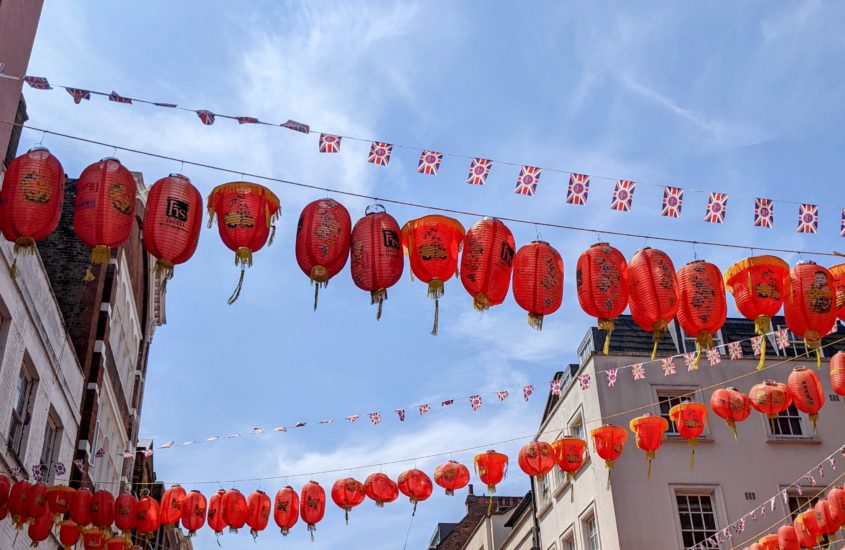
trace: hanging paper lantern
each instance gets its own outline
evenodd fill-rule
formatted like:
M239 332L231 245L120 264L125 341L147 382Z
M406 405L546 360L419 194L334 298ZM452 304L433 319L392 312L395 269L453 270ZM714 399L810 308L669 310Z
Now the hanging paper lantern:
M332 199L327 198L314 201L305 206L300 215L297 227L295 251L297 263L315 287L314 307L316 311L319 288L327 286L330 279L341 271L346 264L349 256L351 233L351 219L348 211L343 205Z
M161 499L160 514L161 521L165 527L169 529L174 527L178 524L182 514L182 504L186 496L185 490L180 486L177 483L165 491Z
M432 335L437 335L439 312L439 298L443 296L445 289L444 283L456 273L459 254L465 234L463 226L455 219L439 215L428 215L408 222L402 227L401 236L404 253L408 255L413 275L428 285L428 297L435 301L435 311Z
M757 544L760 550L780 550L777 534L770 534L763 537L759 540Z
M30 489L26 514L32 520L39 518L48 510L46 495L47 487L44 483L39 482L32 485Z
M276 493L274 504L274 519L283 536L287 536L291 528L297 523L299 516L299 497L295 490L289 486L285 486Z
M247 512L247 505L246 498L237 489L233 488L223 494L222 511L223 518L229 528L229 532L234 534L246 524Z
M32 542L31 547L37 547L39 543L45 541L50 535L53 524L53 516L45 506L43 513L31 522L28 529L28 534Z
M456 490L460 490L469 483L470 475L468 468L464 465L456 461L452 460L440 465L435 469L433 477L436 484L445 489L445 495L452 496Z
M331 492L332 499L336 505L344 510L346 523L348 524L349 511L353 508L362 503L366 496L364 486L362 483L350 477L338 480L334 483Z
M301 504L300 511L301 518L307 525L307 529L310 534L313 543L316 524L322 520L325 512L325 503L326 497L325 492L321 486L315 481L309 481L303 487L301 491L300 500Z
M691 450L691 456L689 468L693 470L694 464L695 450L698 439L703 433L705 428L707 413L707 406L701 403L691 402L688 401L672 407L669 412L670 418L675 425L677 431L683 438L687 440Z
M845 490L835 487L828 492L827 499L831 519L834 524L841 525L845 525Z
M794 368L788 378L787 384L790 390L796 408L802 412L808 414L815 431L819 412L824 405L825 401L825 397L824 390L818 376L812 371L802 366Z
M129 550L132 546L132 542L129 538L122 536L109 537L105 542L105 550Z
M90 511L93 494L87 489L81 488L75 490L70 499L70 518L81 527L85 527L91 523L91 513Z
M32 497L32 486L29 482L21 480L13 484L10 490L7 507L12 520L17 530L21 530L30 517L28 514L29 510L29 503Z
M62 209L65 177L62 165L46 148L36 147L11 161L7 169L0 192L0 230L7 240L15 243L14 250L16 254L21 251L31 254L35 252L35 242L44 239L54 231L58 224ZM10 269L10 273L13 279L16 273L16 257Z
M623 254L607 243L597 243L581 254L577 262L576 275L576 285L579 304L584 312L598 320L598 329L607 331L603 349L605 356L609 351L610 336L614 328L614 319L623 313L628 303L629 294L628 287L628 269Z
M576 473L580 470L583 465L587 446L587 442L581 439L572 437L565 437L557 440L552 443L552 447L554 451L557 464L562 471L566 473L569 480L574 481Z
M172 278L174 266L185 262L192 257L197 247L202 221L203 200L201 195L186 176L179 174L172 174L154 183L148 191L143 224L143 242L146 250L157 259L155 269L157 273L161 273L165 282Z
M412 469L403 472L399 475L397 484L399 489L404 495L408 497L413 506L412 516L415 514L417 503L428 499L432 493L433 487L431 479L423 471L416 469Z
M737 439L736 422L742 422L750 416L752 405L750 398L745 394L732 387L715 390L711 396L710 401L710 405L714 412L728 424L733 432L735 439Z
M840 351L831 358L829 366L830 370L830 379L832 388L836 394L845 396L845 351Z
M0 474L0 506L4 506L7 504L11 487L11 480L6 475Z
M136 506L136 522L135 526L136 532L142 536L148 537L159 530L161 523L159 503L153 498L149 494L148 490L143 490Z
M773 428L774 426L774 419L782 412L786 411L794 399L788 385L768 380L752 387L749 393L749 397L754 408L760 412L767 415Z
M646 414L632 420L629 425L629 429L634 433L637 447L646 452L646 457L648 461L648 479L650 479L651 467L653 461L657 450L662 446L664 434L669 428L668 422L663 417L650 414Z
M274 221L280 216L280 201L267 187L247 182L232 182L215 187L207 199L207 208L210 216L208 224L210 228L216 213L218 220L218 230L225 245L236 253L235 264L241 266L240 282L227 303L232 304L238 299L242 286L246 267L251 267L253 254L262 248L269 240L272 244L271 228L275 233Z
M397 484L386 475L382 473L375 473L370 475L365 479L364 486L364 490L367 497L374 501L377 507L383 507L383 504L392 502L397 499L399 490Z
M839 526L832 520L827 499L820 499L814 506L815 517L822 535L829 535L834 533L838 530Z
M815 515L814 509L798 514L793 524L795 530L801 547L806 548L812 548L816 546L817 538L821 536L821 531Z
M835 290L835 309L838 319L845 321L845 263L830 267L829 271L834 280Z
M655 358L661 337L667 332L669 323L674 319L678 308L678 302L676 272L673 263L667 254L657 249L645 247L634 254L628 265L628 287L630 312L633 319L641 329L652 333L654 344L651 360Z
M622 454L622 452L625 448L625 443L628 439L628 432L623 428L609 424L593 429L590 433L590 437L593 441L593 447L598 455L604 460L604 464L607 469L607 486L610 487L610 473L613 469L613 464Z
M519 248L514 258L513 267L513 294L516 301L522 308L528 311L528 325L537 330L542 330L543 319L545 315L551 314L558 310L562 302L564 276L562 259L559 253L548 243L541 241L534 241Z
M134 222L136 194L136 184L131 172L127 169L115 158L106 158L87 167L82 173L76 183L76 191L74 217L74 228L77 235L84 244L92 249L90 261L94 264L107 264L111 258L111 248L120 247L128 238ZM89 265L84 280L91 281L94 277Z
M107 536L102 529L94 528L83 529L81 536L84 550L101 550L105 549L105 543Z
M377 319L381 318L383 301L387 299L387 289L395 284L401 277L404 265L399 226L395 219L384 211L380 205L367 208L365 216L356 222L351 234L351 272L354 283L363 290L370 292L372 304L378 304Z
M686 334L696 338L697 354L690 370L696 370L702 350L712 347L713 337L722 327L726 319L727 307L724 284L721 272L716 265L700 260L689 263L679 270L677 274L679 295L679 305L677 315L678 323Z
M219 537L227 526L223 511L224 509L224 503L223 499L226 493L225 489L219 489L209 500L207 515L207 522L209 527L214 531L216 536Z
M810 261L804 261L793 267L790 273L784 310L786 323L792 332L803 339L808 350L816 350L817 364L820 368L820 353L821 339L829 333L836 322L835 297L835 284L833 278L828 270Z
M486 452L476 455L474 459L474 465L476 473L482 482L487 485L487 491L490 495L495 494L497 485L505 478L508 468L508 459L507 455L491 450L486 451Z
M779 258L767 255L746 258L730 267L725 274L725 283L727 290L733 294L737 308L744 317L755 322L755 333L763 338L758 370L763 369L766 353L766 335L772 331L771 318L779 312L785 300L785 285L789 270L788 264Z
M783 525L778 530L778 540L779 550L800 550L801 547L798 536L795 529L792 525Z
M6 505L4 504L5 505L0 505L0 521L1 521L7 517L8 513L8 509Z
M61 545L67 549L75 546L79 541L81 534L81 529L73 520L64 520L59 523L59 540Z
M47 488L45 495L47 506L51 513L56 517L66 514L70 511L70 503L74 490L65 485L58 485Z
M96 527L103 529L108 529L112 524L114 520L114 513L115 505L114 498L108 491L100 490L94 493L91 502L91 523Z
M138 501L132 494L125 492L119 495L115 500L114 513L114 525L125 534L130 532L134 529L137 522L137 509Z
M527 444L520 449L518 456L518 464L523 471L528 475L536 478L540 481L555 467L555 456L553 448L549 443L541 441L535 441Z
M192 490L186 496L182 504L181 522L183 527L189 531L189 537L194 537L197 531L202 528L205 522L207 507L207 501L204 495L200 492L196 490Z
M515 250L515 243L511 232L500 220L493 218L485 218L472 225L465 235L461 262L460 275L463 286L473 298L473 305L476 310L483 311L504 301L509 287Z
M246 522L250 529L250 533L255 541L260 532L267 528L272 507L272 504L269 496L261 490L257 490L249 495L247 502L247 509Z

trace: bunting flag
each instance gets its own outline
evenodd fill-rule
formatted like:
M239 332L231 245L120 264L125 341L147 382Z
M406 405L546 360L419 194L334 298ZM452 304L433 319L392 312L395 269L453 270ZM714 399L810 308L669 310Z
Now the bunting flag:
M179 106L177 104L169 103L167 103L153 102L154 105L160 107L171 108L175 108Z
M238 439L240 438L240 434L234 433L227 436L226 435L226 439ZM306 423L302 422L298 422L295 427L304 427Z
M680 217L683 201L683 188L665 186L663 195L661 216L676 218Z
M132 99L128 97L120 96L117 92L113 90L108 97L109 101L125 104L132 104Z
M674 364L674 361L672 357L667 357L662 359L661 363L661 367L663 371L664 376L668 376L676 374L676 368Z
M586 205L588 197L590 179L589 175L571 173L570 175L566 198L565 202L568 204L579 205Z
M488 176L493 164L492 160L485 159L478 157L471 160L471 166L470 166L467 180L467 184L478 185L485 185Z
M215 121L215 114L207 110L199 110L195 112L199 118L204 125L213 125Z
M590 388L591 384L591 374L583 374L579 376L579 382L581 389L586 391Z
M423 415L429 412L430 410L430 405L428 404L423 404L419 406L419 415Z
M441 406L444 407L450 406L454 404L454 399L448 399L450 400L445 400L441 402Z
M252 435L259 435L263 433L264 431L264 429L259 427L254 427L251 432Z
M685 352L683 356L684 363L688 371L696 370L697 366L696 365L696 358L697 354L694 352Z
M526 385L524 386L523 387L523 393L524 401L528 401L533 394L533 385Z
M66 475L67 471L64 463L59 462L54 464L54 467L56 475L60 477Z
M80 104L82 100L90 100L91 94L89 91L77 88L65 87L65 90L70 94L73 99L75 104Z
M372 142L368 158L368 162L374 164L382 166L386 166L389 164L392 152L393 145L387 143L374 141Z
M500 401L503 401L508 398L510 392L502 390L504 391L499 391L498 390L497 395Z
M626 212L631 210L636 182L619 179L616 183L611 205L611 209Z
M639 363L632 366L632 374L635 381L637 381L645 379L645 369L643 364Z
M724 193L710 193L706 208L705 221L711 223L724 223L727 207L728 195Z
M154 454L154 450L150 448L147 448L143 453L144 457L149 458L153 456Z
M440 164L442 160L443 154L438 152L427 150L423 150L418 161L417 173L429 175L437 175Z
M542 168L527 165L523 165L520 170L515 189L515 194L527 196L534 196L542 172Z
M306 124L295 121L295 120L290 119L281 125L283 127L300 133L309 134L310 132L310 126Z
M617 376L618 369L614 368L610 368L605 371L605 373L607 380L607 385L612 388L616 386Z
M798 233L815 234L818 228L818 206L811 204L803 203L799 205L799 224L797 230Z
M319 153L340 153L341 137L333 134L321 133L319 139Z
M550 390L551 394L555 396L559 396L561 391L561 382L558 378L557 380L552 380L550 383Z
M121 453L121 457L125 459L128 459L133 457L134 455L130 452L126 451L126 452Z
M381 420L381 416L379 412L373 412L368 414L371 421L374 425L380 424Z
M40 482L42 479L42 466L39 464L35 464L31 466L32 475L35 481Z
M79 471L83 471L84 465L84 459L73 459L73 464Z
M773 224L773 202L771 199L761 198L755 198L754 221L754 227L772 228Z
M405 410L401 408L396 408L398 409L394 409L394 410L398 415L400 422L404 422L405 420Z
M360 417L359 415L349 415L351 416L346 416L346 420L350 422L350 423L354 423L358 421Z
M333 424L335 421L332 419L324 419L319 422L320 425L324 425Z
M707 359L711 366L721 363L721 355L719 351L718 347L713 347L706 350Z
M776 344L778 348L782 350L788 348L790 343L789 333L788 329L784 328L779 328L775 334Z
M246 116L237 116L235 118L239 124L239 125L248 124L255 124L259 123L259 119L258 119L254 117Z
M732 342L728 344L728 349L730 360L738 360L743 359L743 353L740 342Z
M294 427L297 428L301 428L306 426L306 422L302 421L300 421L296 423Z
M96 458L103 458L105 454L105 452L104 448L100 447L102 448L98 449L95 455Z
M745 520L746 519L742 518L734 525L734 529L736 533L736 534L740 534L744 532L745 528Z
M220 439L220 436L216 435L214 435L207 438L206 441L211 442L212 442L216 441ZM275 429L274 431L276 431Z
M51 90L52 88L49 83L46 77L41 77L25 76L23 80L31 87L35 89L44 90Z
M473 411L476 411L481 408L482 404L482 399L480 395L474 395L469 398L469 399L471 407Z
M763 342L763 336L757 335L759 336L752 337L751 342L753 352L755 356L759 356L762 352Z
M840 227L840 235L841 237L845 237L845 209L842 209Z
M16 477L20 476L22 472L22 468L16 466L11 468L11 473Z

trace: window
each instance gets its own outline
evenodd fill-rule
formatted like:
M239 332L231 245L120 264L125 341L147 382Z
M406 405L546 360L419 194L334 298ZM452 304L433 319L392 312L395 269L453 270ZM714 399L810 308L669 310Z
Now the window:
M9 431L8 447L19 461L23 462L23 453L26 448L25 444L28 436L28 430L34 397L35 379L30 374L25 363L21 367L16 386Z
M61 440L61 427L52 409L46 423L41 455L40 462L43 480L47 485L51 485L54 479L55 470L52 466L56 461L59 455L60 444Z
M673 421L670 419L669 412L671 408L685 401L690 401L692 397L691 393L696 389L693 388L659 389L656 392L660 408L660 416L666 419L669 425L669 429L665 433L670 436L678 436L679 434Z
M715 511L711 494L676 494L679 518L684 547L690 547L704 541L717 532Z
M798 337L784 325L778 325L777 329L786 329L789 339L789 345L784 351L783 349L785 355L790 355L790 349L794 356L802 355L808 352L803 339ZM819 351L822 357L824 357L824 348L819 348ZM775 346L776 350L777 346Z
M768 424L772 435L785 438L803 438L807 436L803 426L803 421L795 405L791 404L787 410L781 413Z
M551 493L551 489L549 480L549 476L544 476L540 482L539 480L540 490L540 500L541 504L547 503L550 499Z
M669 331L679 353L693 352L697 351L696 340L696 336L686 334L680 326L673 320L670 325ZM713 347L724 346L724 341L721 329L713 335Z
M576 541L571 528L568 532L561 536L560 540L561 546L561 550L577 550Z
M600 550L601 548L599 534L596 519L594 514L591 514L582 520L582 526L585 550Z

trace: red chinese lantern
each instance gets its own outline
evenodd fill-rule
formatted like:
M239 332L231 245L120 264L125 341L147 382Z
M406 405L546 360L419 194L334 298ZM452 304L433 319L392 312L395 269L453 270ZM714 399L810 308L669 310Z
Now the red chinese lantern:
M81 527L85 527L91 523L91 513L90 509L93 496L89 489L81 488L75 490L70 499L70 518Z
M507 473L509 461L507 455L491 450L486 451L486 452L476 455L474 459L474 466L476 473L481 481L487 485L487 491L490 495L495 494L497 485L504 479Z
M821 534L825 535L829 535L834 533L838 530L839 526L832 520L827 499L820 499L815 505L814 510L816 518Z
M210 228L216 213L218 220L218 230L225 245L236 253L235 264L242 267L238 285L227 303L232 304L238 299L242 286L246 267L251 266L253 254L262 248L269 240L272 244L271 229L275 232L274 222L280 215L280 201L267 187L247 182L231 182L214 188L208 198L207 206L210 218L208 224Z
M707 406L701 403L691 402L685 402L674 406L670 409L669 414L670 418L675 425L677 431L683 438L687 440L691 450L691 456L689 468L693 470L694 464L695 450L698 439L703 433L705 428L707 413Z
M165 282L172 278L174 266L185 262L192 257L197 247L202 221L203 200L200 194L187 177L180 174L172 174L154 183L148 191L143 224L143 242L146 250L157 259L155 271L162 274Z
M483 311L504 301L509 287L515 250L515 243L511 232L500 220L493 218L484 218L471 226L464 238L460 277L464 287L473 298L473 305L476 310Z
M605 462L606 467L608 471L608 479L607 486L610 487L610 473L614 467L614 463L622 454L628 436L626 431L622 428L618 426L607 424L592 430L590 434L593 441L595 451Z
M777 534L770 534L760 538L757 544L760 550L780 550L778 539L779 538Z
M760 359L757 370L762 370L765 361L766 347L766 336L771 330L771 318L779 312L785 300L785 283L789 273L789 266L778 257L765 255L746 258L730 267L725 274L725 283L727 290L733 294L737 308L744 317L755 322L755 334L761 336L762 344Z
M549 443L541 441L536 441L527 444L520 449L518 456L518 464L523 471L530 476L542 480L554 467L556 462L554 450Z
M393 217L386 213L379 204L374 207L368 207L365 216L356 222L351 234L351 273L354 283L363 290L370 292L372 304L378 304L377 319L381 318L383 301L387 299L387 289L395 284L401 277L404 265L399 225Z
M845 263L830 267L829 271L834 280L836 301L835 302L835 308L838 319L845 321Z
M108 529L112 524L114 520L114 513L115 505L114 498L108 491L102 490L98 490L92 496L90 508L91 512L91 523L96 527L103 529Z
M812 371L802 366L794 368L788 378L787 384L791 393L796 408L802 412L809 415L809 418L813 425L815 431L819 412L824 405L825 401L825 397L824 390L818 376Z
M158 531L161 525L160 510L159 504L155 499L150 496L148 491L144 490L136 506L136 523L135 528L137 533L142 536L150 537L154 533Z
M839 395L845 396L845 351L840 351L831 358L829 366L830 370L830 378L832 389Z
M77 544L81 535L81 529L73 520L64 520L59 523L59 538L60 544L68 550Z
M817 539L821 534L820 528L816 519L815 510L811 510L799 514L793 524L795 532L802 548L811 548L816 547Z
M454 495L454 492L463 488L469 483L470 475L468 468L464 465L454 460L449 461L440 465L435 469L433 477L436 484L445 489L445 494L449 496Z
M74 217L74 226L76 234L85 245L92 249L91 256L91 264L107 264L111 258L111 248L119 247L127 240L134 222L136 195L136 184L133 175L116 158L106 158L87 167L82 173L76 183L76 191ZM83 280L91 281L94 277L89 265Z
M795 528L791 525L783 525L778 530L778 538L779 550L800 550L801 546Z
M768 417L773 428L774 426L774 419L782 412L786 411L793 400L792 393L787 385L773 381L767 380L752 387L749 393L749 397L754 408Z
M87 528L82 531L82 537L81 535L84 550L104 550L107 536L101 529L95 528Z
M676 272L673 263L667 254L654 248L645 247L634 254L628 265L628 287L630 311L633 319L641 329L653 334L654 345L651 359L655 359L661 336L666 333L670 322L674 319L678 308L678 302Z
M443 296L445 289L444 283L456 273L459 254L465 234L464 227L455 219L439 215L428 215L405 223L401 231L402 247L408 256L413 275L428 285L428 297L435 301L435 311L432 335L437 335L439 311L439 298Z
M370 475L365 479L364 486L364 491L367 497L374 501L377 507L383 507L383 504L393 502L398 496L398 485L385 474L381 473L375 473Z
M710 405L714 412L720 417L729 425L733 432L735 439L737 439L736 422L741 422L748 418L751 412L752 404L750 398L745 394L732 387L728 387L723 389L718 389L713 392L710 399Z
M0 506L0 521L1 521L6 518L8 514L8 510L7 506L4 504Z
M413 506L413 510L412 515L415 514L417 503L428 499L432 493L433 488L432 482L428 475L417 469L412 469L401 473L398 478L398 488L404 495L408 497Z
M32 542L31 547L37 547L39 543L47 539L50 535L53 524L53 516L45 506L42 514L34 518L34 519L30 524L28 530L28 534Z
M47 486L43 483L37 483L32 485L29 494L26 516L33 520L41 517L48 509L46 496Z
M237 489L233 488L223 494L222 511L223 518L231 533L235 533L246 524L247 514L247 505L246 498Z
M519 248L514 258L513 265L513 294L516 301L522 308L528 311L528 325L537 330L542 330L543 319L545 315L551 314L558 310L562 302L564 276L562 259L559 253L548 243L541 241L534 241Z
M106 550L129 550L132 546L132 542L129 538L121 536L117 536L108 538L105 542L105 546Z
M224 515L224 503L223 498L227 492L223 489L219 489L210 499L207 514L207 522L209 527L214 531L216 536L219 537L223 532L227 525Z
M30 517L28 514L29 510L29 503L32 498L32 486L29 482L21 480L13 484L10 490L7 507L12 520L17 530L21 530Z
M727 308L724 283L720 270L713 264L700 260L689 263L679 270L677 274L679 295L679 305L677 315L678 323L687 335L696 338L697 355L691 369L696 370L703 349L712 347L713 337L721 328L726 320Z
M183 527L189 531L189 537L194 537L197 531L202 528L205 523L207 507L207 501L204 495L200 492L196 490L192 490L186 496L182 504L182 509L181 522Z
M283 536L287 536L291 528L297 523L299 516L299 497L295 490L289 486L285 486L276 493L274 505L274 520L279 527Z
M11 487L11 480L6 475L0 474L0 506L4 506L7 504Z
M349 257L351 225L351 219L348 211L343 205L332 199L327 198L314 201L305 206L300 215L297 227L295 251L297 263L315 287L314 307L316 311L319 288L327 286L329 280L343 269Z
M300 509L300 514L302 519L307 525L307 529L311 536L311 540L314 541L314 533L316 530L316 524L322 520L325 512L325 503L326 497L325 492L321 486L315 481L309 481L303 487L301 491L300 500L301 504Z
M648 414L632 419L629 425L629 429L635 434L635 439L637 447L646 452L646 457L648 461L648 477L650 480L651 464L655 457L657 450L662 446L664 434L669 428L668 423L664 417Z
M570 487L571 502L574 502L574 482L576 473L580 470L584 462L585 452L587 448L587 442L581 439L570 437L567 437L556 440L551 444L555 455L556 462L560 469L565 472L570 483L573 483Z
M344 510L346 523L348 524L349 511L353 508L362 503L366 496L363 484L353 478L345 478L336 481L333 486L331 492L332 499L336 505Z
M270 497L262 491L257 490L249 495L247 502L247 511L246 522L250 529L250 533L255 541L260 531L267 528L272 507Z
M114 514L114 525L124 533L128 533L135 528L137 521L137 509L138 501L131 493L123 492L115 499Z
M623 254L607 243L597 243L581 254L577 262L576 275L576 284L578 300L581 308L589 315L598 319L598 329L607 331L603 349L605 356L609 351L610 338L614 327L614 319L624 311L628 303L629 294L628 287L628 269Z
M58 485L47 488L45 495L47 505L51 513L56 517L66 514L70 511L70 503L74 490L65 485Z
M836 487L829 491L827 497L831 520L838 525L845 525L845 490Z
M820 368L821 362L819 350L822 338L830 332L836 321L835 298L835 284L833 278L828 270L810 261L804 261L792 268L787 285L787 292L784 310L786 323L790 330L799 337L803 338L807 349L816 350L817 364Z
M186 496L185 490L177 484L171 487L165 491L161 499L160 514L161 521L165 527L169 529L174 527L178 524L182 514L182 504Z
M15 252L35 253L35 241L44 239L54 231L58 224L62 209L65 177L62 165L46 148L37 147L14 159L8 166L0 193L0 230L7 240L15 243ZM10 269L10 273L13 279L16 273L16 257Z

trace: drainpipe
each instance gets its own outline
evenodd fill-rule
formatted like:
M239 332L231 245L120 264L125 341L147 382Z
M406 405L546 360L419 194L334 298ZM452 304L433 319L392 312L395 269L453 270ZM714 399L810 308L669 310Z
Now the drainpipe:
M537 516L536 501L537 494L535 485L536 481L535 477L531 476L530 478L532 495L531 502L531 514L534 525L532 532L533 543L533 549L540 550L542 549L539 521Z

